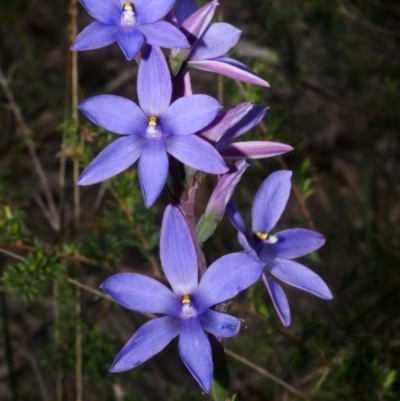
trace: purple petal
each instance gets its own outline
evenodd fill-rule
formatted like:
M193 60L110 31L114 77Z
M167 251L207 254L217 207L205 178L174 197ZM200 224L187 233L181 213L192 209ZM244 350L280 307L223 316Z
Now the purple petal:
M209 332L217 337L232 337L236 335L239 331L240 327L240 320L230 315L212 310L206 310L200 317L200 319L203 329Z
M158 21L164 17L172 8L176 0L135 0L136 22L139 25L152 23Z
M113 43L117 40L117 32L121 29L117 26L111 25L107 25L96 21L87 26L75 39L70 48L70 50L75 51L89 50L101 48Z
M316 274L306 267L294 261L276 258L267 265L266 267L270 273L282 281L292 286L308 292L324 299L332 299L332 294L331 292L323 280Z
M119 96L109 95L101 95L90 98L79 105L79 109L84 113L87 118L95 124L100 126L111 132L123 135L145 135L147 126L147 119L143 112L135 103L128 99Z
M174 136L165 137L165 141L167 152L183 163L197 170L212 174L222 174L228 171L228 170L222 158L212 145L211 145L204 140L194 135L178 136Z
M181 73L177 76L174 78L173 85L173 90L172 101L174 101L179 98L187 96L191 96L193 94L192 90L190 74L188 69L186 68L185 72Z
M129 309L144 313L160 313L180 317L181 305L180 299L174 295L169 289L159 282L151 278L140 274L132 273L119 273L110 277L102 283L100 287L104 290L119 304Z
M138 73L137 86L139 102L140 106L148 117L152 116L156 116L160 117L163 114L170 104L172 92L172 87L170 74L166 60L160 48L150 46L146 46L142 53L142 57L139 66Z
M236 207L232 200L230 200L227 205L226 210L226 211L231 222L236 229L240 232L247 237L248 235L248 230L245 222L242 216Z
M259 232L266 233L270 233L271 229L275 226L281 215L285 207L289 197L291 188L291 182L290 180L293 172L281 170L270 174L261 186L256 195L252 207L252 229L254 233Z
M269 257L275 257L287 259L291 259L303 256L316 250L322 246L325 242L324 236L317 232L306 229L298 228L300 229L290 229L279 232L274 235L277 239L277 242L270 244L265 244L260 254L260 258Z
M229 201L236 186L239 182L242 176L246 169L249 165L243 160L238 162L225 174L219 179L218 183L213 192L208 202L205 214L207 217L211 217L217 220L221 220L224 214L226 206Z
M200 314L212 306L232 298L241 291L249 287L259 278L262 273L263 268L263 264L247 254L241 253L234 253L223 256L212 264L205 272L193 297Z
M119 1L113 0L101 0L103 1L95 0L79 0L84 7L90 15L101 22L105 24L119 25L121 16L122 7Z
M160 242L160 258L164 272L172 288L176 295L180 296L193 293L197 287L198 280L197 257L194 244L188 227L184 217L179 209L169 204L165 211L162 224Z
M251 256L257 260L259 260L258 256L255 250L249 243L247 236L243 233L239 231L238 234L238 240L240 244L246 252L247 254Z
M219 152L223 158L231 158L235 159L240 158L251 159L255 159L271 157L285 153L294 149L291 146L283 144L265 141L251 141L247 142L238 142L223 146L217 145L216 148Z
M202 130L201 135L206 138L213 142L217 142L224 134L228 129L236 124L250 111L253 106L253 102L246 102L238 105L238 106L220 111L219 115L216 118L211 124Z
M171 316L165 316L147 322L139 328L118 354L110 369L111 372L122 372L133 368L146 361L166 347L170 341L180 333L181 327L181 321Z
M194 46L189 58L192 61L198 61L216 58L225 55L231 48L235 46L239 39L241 34L241 31L229 24L221 22L210 25Z
M233 139L247 132L259 123L263 118L268 108L262 106L254 105L250 111L236 124L228 130L220 140L219 143L221 145L229 144Z
M97 156L82 173L78 182L79 185L89 185L94 184L112 177L125 170L133 164L138 159L142 152L145 144L145 139L141 137L133 135L130 135L119 138L110 144L97 155Z
M151 207L157 199L163 188L167 179L169 164L168 158L163 140L161 139L148 139L139 160L139 169L138 171L145 204L147 208Z
M199 38L208 26L210 22L214 15L218 2L217 0L213 0L207 4L196 11L197 7L186 17L181 25L181 30L186 34L188 38ZM178 11L179 4L188 4L193 0L184 0L179 2L178 1L177 10ZM178 22L180 20L178 17Z
M184 48L191 47L185 36L182 32L171 24L167 22L163 21L158 21L153 23L139 26L137 28L144 36L146 38L146 42L151 45L158 46L170 49L177 48Z
M283 290L281 286L273 280L262 274L262 279L271 297L273 304L278 315L282 323L285 327L289 326L291 322L291 317L289 305L286 295Z
M165 135L189 135L194 133L203 128L215 119L221 107L218 101L207 95L198 94L177 99L164 113L161 119L161 124Z
M175 14L179 26L190 16L195 12L196 12L197 8L196 0L178 0L176 4Z
M124 27L119 30L117 34L117 40L127 60L132 60L138 52L142 46L144 42L144 37L141 32L139 32L136 28L132 27Z
M220 57L208 60L196 61L189 61L188 64L189 66L197 69L219 73L226 76L239 81L246 82L266 87L270 86L267 82L260 78L250 69L243 64L235 60L229 58L223 57Z
M204 391L208 393L211 387L213 372L213 368L211 348L209 341L198 319L187 319L182 322L182 327L179 339L179 352L182 359L188 369Z

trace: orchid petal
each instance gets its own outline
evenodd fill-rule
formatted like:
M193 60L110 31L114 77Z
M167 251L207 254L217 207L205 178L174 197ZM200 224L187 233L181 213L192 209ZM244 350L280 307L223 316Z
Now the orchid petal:
M240 232L238 232L238 240L240 244L243 248L247 254L258 260L259 260L258 256L254 248L250 245L247 237L244 233Z
M167 179L169 163L163 140L159 138L157 139L148 139L139 160L139 166L138 171L145 204L147 208L151 207L157 199L163 188Z
M140 274L132 273L119 273L110 277L102 283L100 287L104 290L119 304L129 309L144 313L161 313L180 317L181 305L179 298L161 283L151 278Z
M184 72L175 77L173 83L173 90L172 101L174 101L179 98L187 96L191 96L193 94L192 90L190 74L188 69L186 68Z
M89 14L96 19L104 24L119 25L120 21L122 8L118 0L104 1L99 2L98 0L79 0Z
M291 187L291 183L290 179L292 175L292 171L286 171L282 170L273 173L268 176L261 186L256 195L252 207L252 229L254 233L259 232L268 234L276 224L284 210L290 194Z
M167 63L163 54L159 47L146 46L142 52L142 56L138 71L137 87L139 102L142 109L148 117L153 116L159 117L163 114L170 104L172 92L172 88L171 79Z
M161 230L160 247L160 256L163 270L175 294L179 296L193 293L197 287L198 283L198 276L197 257L192 237L184 217L179 209L169 204L165 211Z
M236 229L240 232L247 237L248 235L248 231L247 226L242 216L239 211L236 207L232 200L230 200L227 205L226 210L226 211L231 222Z
M179 353L185 365L204 391L208 393L211 387L213 372L213 368L211 348L209 341L198 319L187 319L182 322L182 327L179 339Z
M273 304L278 315L282 323L285 327L289 326L291 322L291 315L288 300L284 291L280 285L273 280L266 276L267 275L262 274L262 279L271 297Z
M142 33L137 29L133 27L124 27L119 30L117 34L117 39L118 43L122 50L127 60L132 60L138 52L142 46L144 42L144 37Z
M220 57L212 59L207 60L189 61L188 64L189 66L197 69L219 73L233 79L258 85L266 87L270 86L267 82L260 78L250 69L243 64L235 60L229 58L223 57Z
M223 256L212 264L206 271L202 278L196 291L193 295L194 300L198 309L199 314L212 306L232 298L240 292L253 284L262 275L263 264L252 257L244 253L234 253Z
M174 135L165 138L165 141L167 152L183 163L197 170L212 174L222 174L228 171L228 170L222 158L212 145L211 145L204 140L194 135L178 136Z
M235 46L239 39L241 34L240 30L229 24L221 22L217 23L211 24L195 44L189 58L190 61L198 61L216 58L222 56Z
M294 261L277 258L270 261L266 266L267 270L273 275L282 281L294 287L308 292L323 299L332 299L332 294L331 292L323 280L315 273L306 267Z
M72 44L70 50L74 51L91 50L101 48L113 43L117 40L117 32L121 29L117 26L111 25L107 25L96 21L87 26L83 31L81 31Z
M119 96L109 95L100 95L88 99L80 104L78 108L84 113L87 118L95 124L100 126L113 133L124 135L145 135L147 124L147 119L143 112L135 103L128 99Z
M78 182L79 185L87 185L94 184L112 177L125 170L133 164L138 159L142 152L145 144L145 139L141 137L133 135L130 135L119 138L110 144L97 155L97 156L82 173Z
M217 337L232 337L236 335L239 331L240 327L240 320L230 315L212 310L208 309L200 317L200 319L203 329L207 331Z
M164 17L172 8L176 0L135 0L134 4L135 6L136 17L136 21L137 25L148 24L158 21Z
M221 107L218 101L207 95L197 94L177 99L164 113L161 119L161 124L165 135L190 135L200 130L212 122L217 115Z
M197 5L196 0L178 0L176 5L175 14L179 26L190 16L197 10Z
M253 159L266 158L276 156L294 150L291 146L284 144L277 143L265 141L250 141L248 142L242 142L232 143L228 145L223 146L217 145L216 148L223 158L235 159L242 158L249 159Z
M306 229L299 228L297 229L289 229L273 234L277 238L277 242L269 244L265 244L260 254L260 258L262 259L266 257L275 257L287 259L291 259L303 256L316 250L322 246L325 242L324 236L317 232Z
M233 139L242 135L247 132L259 123L263 118L268 108L262 106L254 105L252 109L236 124L228 130L220 140L219 143L221 145L225 144L229 144Z
M165 21L158 21L150 24L142 25L137 26L137 29L143 34L146 39L146 42L151 45L158 46L171 49L176 48L186 48L191 47L185 36L182 32L171 24Z
M125 345L115 359L110 369L111 372L122 372L133 368L146 361L166 347L170 341L178 335L181 329L181 321L178 319L171 316L166 316L149 321L142 325Z
M213 142L217 142L224 135L227 130L236 124L251 110L253 106L253 102L246 102L238 105L238 106L220 111L219 115L212 121L212 123L201 131L201 136Z

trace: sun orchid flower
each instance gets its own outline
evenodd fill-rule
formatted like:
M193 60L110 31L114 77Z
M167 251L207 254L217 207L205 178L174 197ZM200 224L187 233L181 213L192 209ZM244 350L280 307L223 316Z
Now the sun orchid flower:
M320 277L305 266L291 260L305 255L321 247L326 242L322 235L314 231L300 228L294 229L288 229L274 234L270 234L279 219L286 205L290 193L292 172L281 170L273 173L265 180L257 193L252 206L252 234L249 235L244 220L231 201L226 209L232 222L239 232L238 237L241 244L248 254L253 256L257 260L263 263L265 272L262 276L263 281L272 299L275 308L284 326L288 326L292 322L287 298L282 288L271 276L275 277L285 283L310 293L323 299L332 299L331 291Z
M167 152L183 163L197 170L213 174L222 174L228 170L221 156L210 143L194 134L210 123L217 115L220 109L220 104L210 96L198 94L181 98L170 104L172 89L171 79L166 61L160 49L156 47L147 47L143 52L139 67L137 85L140 108L130 100L118 96L106 95L96 96L83 102L78 108L94 123L121 136L105 148L90 164L83 172L78 182L79 185L89 185L105 180L125 170L139 159L139 177L146 207L150 207L158 197L167 179L169 163Z
M136 273L119 273L107 279L101 286L117 303L129 309L140 312L162 314L167 315L150 321L141 326L121 350L111 367L111 372L119 372L131 369L144 362L162 350L174 338L179 335L179 353L187 368L205 392L209 392L213 375L213 366L210 343L205 331L217 337L234 337L240 329L240 320L234 317L214 310L211 307L233 297L256 281L261 276L262 264L244 253L233 253L220 258L209 267L199 282L196 251L189 229L183 216L179 209L171 205L166 208L163 219L160 241L160 257L163 270L172 288L172 291L156 280ZM246 273L243 272L243 265L246 265Z
M165 21L160 21L171 9L174 4L175 0L137 0L130 2L122 0L80 0L87 12L97 20L84 29L73 42L71 50L77 51L101 48L117 41L128 60L132 60L145 42L152 45L168 48L181 48L190 47L186 37L173 25Z

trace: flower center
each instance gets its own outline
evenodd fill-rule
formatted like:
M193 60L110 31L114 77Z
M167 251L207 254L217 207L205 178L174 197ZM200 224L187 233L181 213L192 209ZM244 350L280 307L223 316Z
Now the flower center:
M162 136L162 133L160 125L157 123L159 123L159 119L155 116L152 116L148 118L148 125L146 129L146 133L149 137L154 138L156 138Z
M122 25L127 26L132 26L134 25L136 21L136 17L133 3L129 2L127 2L123 4L121 16L121 21Z
M268 243L273 244L277 242L278 241L277 237L274 236L267 233L257 232L256 231L255 235L260 241L264 241Z
M187 294L184 294L181 300L182 304L182 316L185 320L186 319L198 316L197 315L197 310L193 302L192 301L191 296Z

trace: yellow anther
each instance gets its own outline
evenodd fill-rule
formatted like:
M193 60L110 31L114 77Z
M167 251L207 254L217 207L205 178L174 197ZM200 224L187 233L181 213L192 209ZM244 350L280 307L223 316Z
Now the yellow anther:
M156 126L158 122L158 118L154 116L150 116L152 117L149 117L148 121L148 125L151 126Z
M255 234L257 238L261 240L265 240L267 239L269 235L268 233L256 232Z
M127 2L123 4L123 11L132 11L133 9L133 4L129 2Z
M191 302L191 298L189 294L188 296L187 294L182 297L182 301L180 301L184 304L187 304Z

